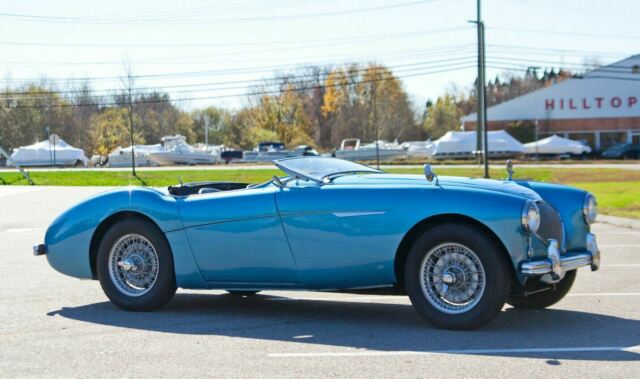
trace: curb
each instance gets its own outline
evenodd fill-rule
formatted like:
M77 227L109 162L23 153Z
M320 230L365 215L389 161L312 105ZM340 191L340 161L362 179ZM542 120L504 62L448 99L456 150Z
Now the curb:
M636 229L640 230L640 220L633 219L614 216L602 215L598 215L596 222L621 227L632 229Z

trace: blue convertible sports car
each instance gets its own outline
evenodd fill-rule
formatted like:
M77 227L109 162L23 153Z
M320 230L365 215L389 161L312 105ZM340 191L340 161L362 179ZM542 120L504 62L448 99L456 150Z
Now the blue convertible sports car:
M106 192L82 202L58 217L46 231L45 243L34 247L34 254L46 256L51 266L60 272L77 278L98 279L110 300L123 309L137 311L155 310L170 300L178 287L196 289L223 289L235 294L251 295L266 289L298 289L328 291L359 291L386 288L386 292L407 293L417 312L435 326L448 329L475 329L494 318L506 302L518 308L541 309L560 301L570 289L581 266L598 269L600 257L595 237L589 230L597 215L596 198L582 190L554 184L508 180L504 181L438 176L425 165L425 175L391 175L357 163L322 157L302 157L279 160L274 163L286 174L261 184L221 182L192 183L163 189L127 188Z

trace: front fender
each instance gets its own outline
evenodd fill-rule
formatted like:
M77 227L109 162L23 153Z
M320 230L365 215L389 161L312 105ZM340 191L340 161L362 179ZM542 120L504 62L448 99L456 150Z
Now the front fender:
M146 188L132 187L114 190L99 194L83 201L60 215L50 226L45 235L45 244L48 250L47 259L50 265L61 273L78 278L89 279L93 277L90 262L90 247L91 239L98 225L110 216L117 213L126 211L139 213L154 221L163 232L167 233L182 228L182 224L175 199L154 190Z
M583 202L587 194L584 190L563 185L537 182L519 182L519 184L535 191L542 197L542 199L552 205L558 212L562 218L565 230L565 247L567 251L578 250L584 250L587 248L586 243L586 236L590 231L590 227L585 223L582 211Z

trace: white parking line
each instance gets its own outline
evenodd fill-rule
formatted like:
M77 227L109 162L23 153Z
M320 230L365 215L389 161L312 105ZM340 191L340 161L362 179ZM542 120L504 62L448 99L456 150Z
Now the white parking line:
M597 297L616 296L640 296L640 293L570 293L566 296L573 297Z
M270 301L334 301L355 302L359 301L364 302L396 302L409 304L409 300L407 296L387 296L383 295L375 296L364 296L342 297L281 297L267 298L263 300ZM640 292L625 292L617 293L605 292L599 293L570 293L566 296L575 297L607 297L640 296Z
M640 236L640 232L599 232L601 233L596 233L596 236L605 236L624 235L631 235Z
M449 350L427 351L368 351L346 352L322 352L300 353L277 353L267 354L271 358L303 358L326 357L364 357L387 356L409 356L424 355L447 354L476 354L480 355L515 354L544 353L564 353L587 352L627 352L640 353L640 345L625 347L611 347L607 346L585 347L518 348L496 349L471 349Z
M404 296L387 296L383 295L377 296L366 296L362 296L346 297L302 297L292 298L286 297L270 298L264 299L270 301L392 301L396 300L403 301L408 301L408 297Z

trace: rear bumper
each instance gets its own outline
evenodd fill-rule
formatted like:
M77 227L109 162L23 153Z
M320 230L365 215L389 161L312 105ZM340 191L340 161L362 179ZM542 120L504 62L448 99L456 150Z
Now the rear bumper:
M34 245L33 248L33 255L35 256L39 256L47 254L48 251L46 245L42 244L38 244L40 245Z
M558 280L562 278L566 272L585 266L590 266L592 271L596 271L599 267L600 263L600 253L596 242L595 235L588 233L586 240L587 251L574 252L561 256L559 250L557 241L552 239L548 241L547 254L547 258L523 263L520 271L525 276L540 276L550 274L553 280Z

